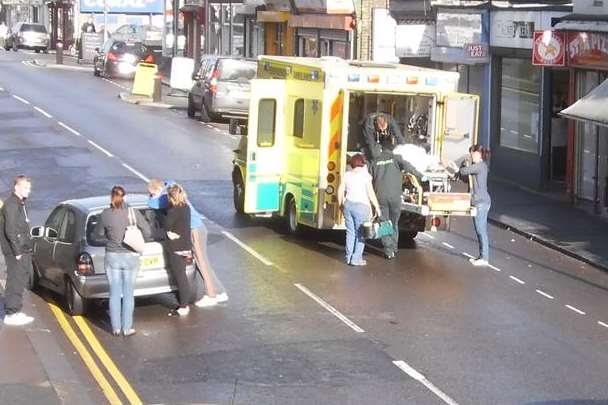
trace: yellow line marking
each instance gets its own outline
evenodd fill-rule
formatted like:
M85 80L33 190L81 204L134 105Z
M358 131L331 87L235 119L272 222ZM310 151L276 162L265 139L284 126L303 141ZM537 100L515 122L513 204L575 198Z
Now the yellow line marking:
M144 403L142 401L127 380L117 367L98 340L83 317L79 316L74 316L73 318L77 325L108 372L112 377L132 405L140 405Z
M69 323L62 311L56 305L49 303L51 310L57 319L59 324L68 338L79 354L85 364L102 390L109 403L113 405L119 405L122 403L117 394L99 368L92 356Z

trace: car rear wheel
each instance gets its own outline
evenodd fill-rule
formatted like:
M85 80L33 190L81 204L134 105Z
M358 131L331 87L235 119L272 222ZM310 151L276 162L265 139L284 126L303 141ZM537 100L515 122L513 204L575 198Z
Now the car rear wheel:
M187 114L189 118L194 118L196 113L193 99L191 93L190 95L189 93L188 98Z
M86 311L86 301L80 294L75 287L72 281L69 277L65 277L65 294L66 306L69 314L73 316L84 315Z
M40 49L35 49L35 53L40 53Z
M243 181L241 175L235 175L233 181L233 199L234 207L237 213L242 215L244 212L245 197L244 194L245 190Z
M27 285L28 290L33 291L37 289L39 285L39 275L35 264L33 264L31 273L30 274L28 278Z

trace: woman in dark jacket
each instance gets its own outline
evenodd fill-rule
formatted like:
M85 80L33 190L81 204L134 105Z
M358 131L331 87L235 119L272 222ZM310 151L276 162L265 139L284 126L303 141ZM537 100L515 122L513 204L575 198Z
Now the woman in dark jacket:
M471 259L471 263L476 266L487 266L489 262L489 241L487 229L487 223L488 213L491 206L491 198L487 189L487 182L489 170L487 162L491 152L486 148L480 145L473 145L469 150L472 164L459 168L460 175L471 177L472 189L472 204L476 208L477 212L474 218L474 225L479 243L480 252L479 257L475 259Z
M192 245L190 235L191 212L187 202L187 196L183 188L178 184L174 184L168 188L168 192L169 206L165 223L165 230L168 238L167 247L167 255L170 268L178 286L179 307L176 312L181 316L186 316L189 312L189 304L191 300L191 289L186 274L186 266L188 261L192 254Z
M134 288L139 268L139 255L123 242L129 221L129 208L125 200L126 191L120 186L114 186L111 191L111 205L101 213L93 235L95 240L105 243L105 255L104 266L110 289L110 299L109 304L112 329L114 335L118 335L122 332L126 337L135 333L135 329L132 328L134 307ZM135 219L137 225L145 237L150 237L151 229L148 223L138 210L134 209Z

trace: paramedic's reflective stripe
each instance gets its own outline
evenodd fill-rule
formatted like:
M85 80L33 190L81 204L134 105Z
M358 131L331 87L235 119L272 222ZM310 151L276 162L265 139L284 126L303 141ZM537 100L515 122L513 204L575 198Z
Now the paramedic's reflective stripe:
M392 160L377 161L376 160L375 165L380 166L393 164L395 163L394 160L390 159Z

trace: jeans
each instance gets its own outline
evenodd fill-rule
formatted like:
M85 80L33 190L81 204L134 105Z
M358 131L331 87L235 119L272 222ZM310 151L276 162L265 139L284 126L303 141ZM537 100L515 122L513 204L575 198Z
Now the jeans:
M381 219L384 220L391 220L393 227L393 234L382 238L382 242L384 249L384 253L388 256L396 253L398 249L399 231L399 221L401 214L401 195L396 197L386 199L382 197L379 201L380 209L382 214Z
M365 239L361 232L361 227L364 222L369 220L371 215L369 206L365 204L346 201L344 205L344 214L346 229L346 255L345 259L348 264L355 264L363 262L363 253L365 245Z
M139 255L134 253L128 253L106 252L104 265L110 288L110 299L109 303L111 323L113 331L127 331L131 329L133 325L134 299L134 288L139 268Z
M479 258L488 261L489 259L489 241L487 227L487 223L488 213L491 206L491 202L482 202L475 205L477 212L476 216L474 218L474 225L478 240L479 244L480 253Z
M5 295L5 309L6 315L16 314L22 310L24 289L26 288L28 280L33 271L32 264L32 253L25 253L18 261L15 256L9 255L4 255L7 273Z

